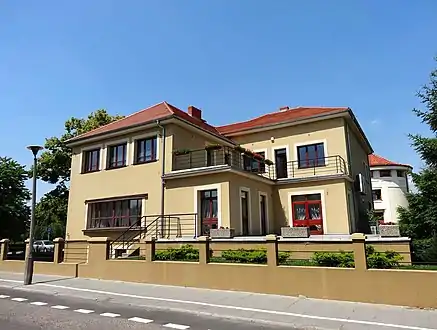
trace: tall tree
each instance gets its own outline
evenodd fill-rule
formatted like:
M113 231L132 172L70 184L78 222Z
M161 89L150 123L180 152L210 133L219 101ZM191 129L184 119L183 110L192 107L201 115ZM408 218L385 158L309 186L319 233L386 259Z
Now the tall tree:
M417 134L411 134L410 137L413 147L424 163L424 167L419 172L411 174L417 192L408 194L407 199L409 204L408 208L399 207L400 225L402 233L412 238L416 255L414 256L419 260L434 259L435 251L437 251L437 140L437 68L431 72L428 84L424 85L417 95L423 105L423 109L413 109L414 113L429 127L431 134L427 137Z
M54 189L43 196L37 205L35 214L37 226L36 227L36 233L37 237L46 237L48 228L51 228L53 236L64 236L66 223L70 174L72 152L71 148L67 147L65 142L69 139L120 119L124 116L113 115L108 114L104 108L91 113L87 118L71 118L65 122L65 132L59 137L52 137L47 139L44 146L45 150L39 158L37 172L39 178L44 181L56 185Z
M29 219L30 214L30 210L27 204L30 198L30 191L26 188L25 183L28 178L28 173L24 166L21 165L13 159L5 157L0 157L0 238L8 238L12 240L19 240L23 239Z

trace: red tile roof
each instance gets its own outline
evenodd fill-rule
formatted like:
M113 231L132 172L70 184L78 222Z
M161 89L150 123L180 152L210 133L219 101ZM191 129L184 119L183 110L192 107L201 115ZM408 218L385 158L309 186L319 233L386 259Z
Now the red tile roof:
M372 154L368 156L369 162L369 166L373 167L380 166L401 166L408 167L412 168L412 166L410 165L393 162L387 159L375 154Z
M160 103L127 116L121 119L80 135L69 140L70 141L75 141L121 129L143 124L172 116L177 117L203 129L204 129L216 135L221 135L216 128L199 119L192 117L187 113L177 108L166 102L162 102Z
M224 135L244 131L269 125L290 122L317 116L326 115L342 112L346 112L350 109L346 107L298 107L266 114L250 120L222 126L218 126L217 130Z

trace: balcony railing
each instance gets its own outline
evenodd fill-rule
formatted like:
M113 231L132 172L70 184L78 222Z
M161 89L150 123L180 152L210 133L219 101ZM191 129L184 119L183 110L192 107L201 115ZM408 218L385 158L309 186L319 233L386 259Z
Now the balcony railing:
M205 167L225 165L242 170L263 176L270 179L275 179L273 175L274 171L273 165L268 165L261 158L252 155L248 155L229 147L222 147L219 149L211 149L207 150L205 149L186 151L181 151L173 153L173 170L181 170L201 168Z
M186 151L178 151L173 154L173 170L183 170L225 165L238 169L253 173L273 180L284 179L303 179L311 177L317 177L339 175L348 175L348 167L346 161L339 155L315 159L309 159L298 161L279 162L275 164L266 164L264 160L256 156L248 155L238 150L226 147L221 147L220 149L210 150L205 149Z

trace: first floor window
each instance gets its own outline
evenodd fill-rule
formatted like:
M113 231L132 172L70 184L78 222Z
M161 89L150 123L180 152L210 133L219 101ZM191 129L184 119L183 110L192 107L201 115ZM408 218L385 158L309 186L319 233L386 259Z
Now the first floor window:
M205 190L200 192L201 212L201 228L202 234L206 235L210 233L210 229L217 229L218 225L218 207L217 188L212 190Z
M122 199L120 200L114 200L110 201L89 203L88 208L88 228L100 228L123 227L129 227L136 224L140 225L142 210L142 199Z
M135 159L136 164L138 164L155 161L157 158L157 137L155 136L156 137L152 137L136 141L136 161Z
M304 195L292 196L292 204L293 222L293 226L299 227L300 226L305 227L309 227L312 234L323 234L323 222L322 209L321 194L310 194L308 195Z
M95 149L93 150L88 150L84 152L83 157L84 155L83 168L83 172L85 173L89 172L98 171L99 170L100 150L101 149Z
M115 168L122 167L126 165L126 153L127 145L126 143L118 145L109 147L108 158L108 168Z
M324 143L318 143L316 144L306 145L298 147L298 168L304 168L320 166L325 166L325 162Z

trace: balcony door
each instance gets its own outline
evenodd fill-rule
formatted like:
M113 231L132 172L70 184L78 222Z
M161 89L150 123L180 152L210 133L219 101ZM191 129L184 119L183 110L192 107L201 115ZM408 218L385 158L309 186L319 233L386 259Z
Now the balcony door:
M305 226L310 228L311 235L319 235L323 234L323 218L322 209L321 194L312 194L308 195L304 195L292 196L293 224L294 227L301 226Z
M278 179L282 178L286 178L288 177L287 168L287 156L285 147L280 149L276 149L274 152L275 156L275 162L276 176Z
M246 237L249 233L249 192L241 189L240 194L241 211L242 229L242 235Z
M210 232L210 229L218 229L218 208L217 189L213 189L211 190L205 190L200 192L201 212L201 234L208 236Z
M260 195L260 211L261 229L261 235L263 235L263 236L267 234L267 207L266 196L264 195Z

